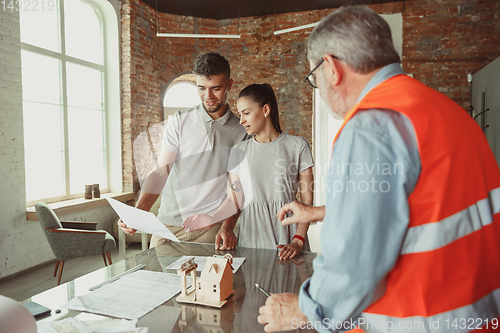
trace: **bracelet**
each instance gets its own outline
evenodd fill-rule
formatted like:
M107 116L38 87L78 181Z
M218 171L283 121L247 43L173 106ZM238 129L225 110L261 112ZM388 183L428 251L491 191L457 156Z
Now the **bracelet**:
M292 240L296 238L302 241L304 245L305 243L305 238L299 235L294 235L293 239Z

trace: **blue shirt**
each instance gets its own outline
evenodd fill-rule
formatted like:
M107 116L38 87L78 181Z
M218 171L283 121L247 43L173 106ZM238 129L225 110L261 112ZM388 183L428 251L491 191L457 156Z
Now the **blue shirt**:
M344 321L355 320L362 311L383 295L385 288L385 277L394 266L399 254L409 221L408 197L414 189L420 173L420 161L414 129L408 118L393 110L372 109L359 111L347 122L334 145L326 182L326 211L321 232L322 255L313 261L314 275L302 285L299 298L300 308L319 332L336 331ZM399 64L395 63L384 67L371 79L362 92L358 101L377 85L395 75L405 74ZM342 330L355 327L345 326Z

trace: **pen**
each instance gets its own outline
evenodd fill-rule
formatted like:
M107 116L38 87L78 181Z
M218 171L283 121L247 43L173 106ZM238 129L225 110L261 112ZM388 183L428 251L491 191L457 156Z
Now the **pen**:
M267 296L270 297L271 295L261 287L260 288L259 284L255 283L255 286Z

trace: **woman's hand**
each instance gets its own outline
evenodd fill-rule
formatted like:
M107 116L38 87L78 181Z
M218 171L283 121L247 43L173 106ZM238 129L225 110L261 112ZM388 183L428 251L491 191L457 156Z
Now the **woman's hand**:
M280 260L285 260L289 258L293 258L294 257L302 251L303 245L304 245L302 241L296 238L295 238L292 243L284 245L276 245L277 249L281 249L279 253Z

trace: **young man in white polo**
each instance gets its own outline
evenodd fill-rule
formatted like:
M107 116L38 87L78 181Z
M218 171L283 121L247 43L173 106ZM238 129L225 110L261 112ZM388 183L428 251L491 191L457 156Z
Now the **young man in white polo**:
M180 240L207 243L215 243L218 249L221 239L223 243L220 249L233 249L236 245L236 238L231 228L221 227L220 222L207 229L188 232L183 229L183 221L188 217L200 213L215 211L226 196L227 177L226 168L230 150L234 144L248 138L244 129L239 123L239 118L232 113L227 102L227 96L232 87L233 81L230 75L230 65L224 57L212 52L203 55L197 61L193 72L196 76L198 93L202 102L200 105L184 110L178 111L167 123L162 140L162 149L156 166L148 175L142 185L142 190L135 207L148 212L162 193L158 217L174 234ZM166 239L153 235L151 240L150 247L165 243ZM119 219L118 224L127 234L133 235L137 230L129 228ZM232 216L225 224L234 225L238 216Z

